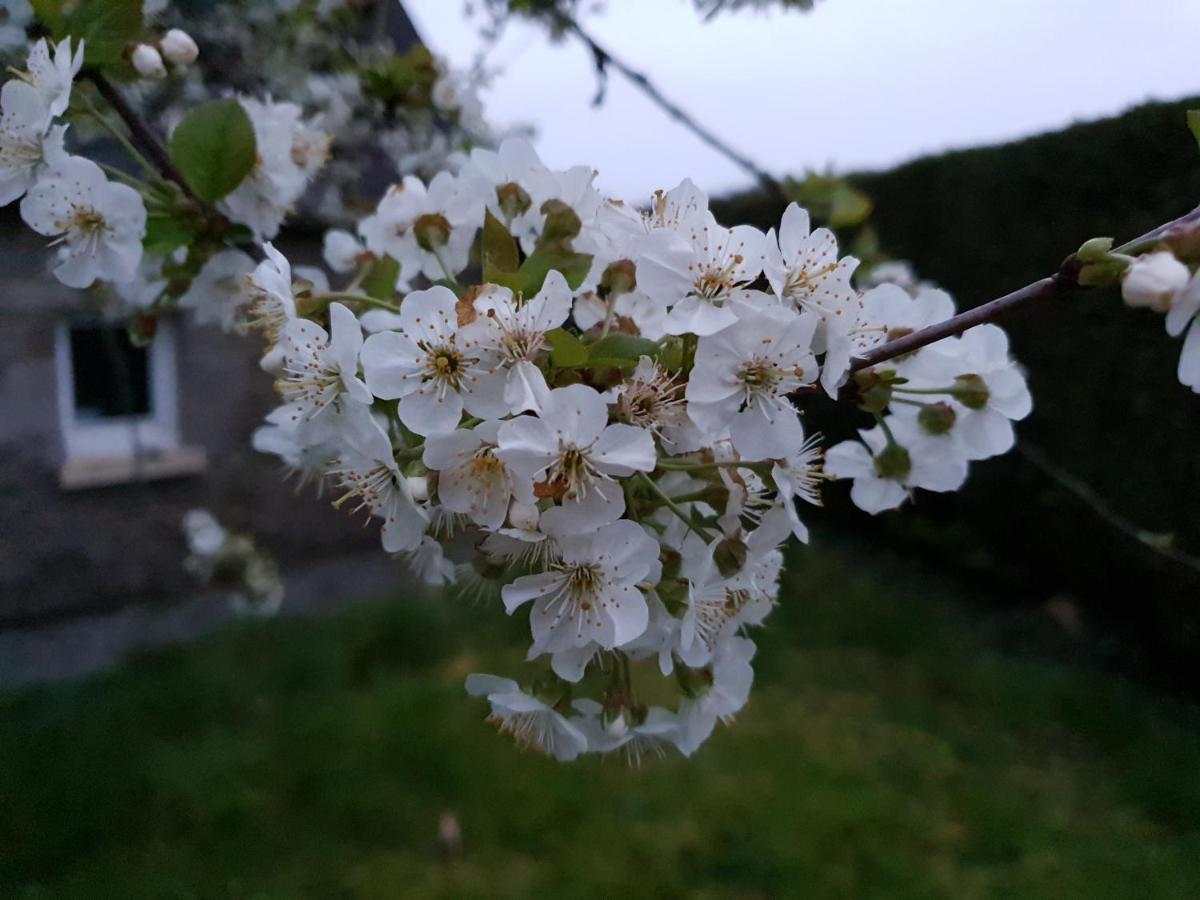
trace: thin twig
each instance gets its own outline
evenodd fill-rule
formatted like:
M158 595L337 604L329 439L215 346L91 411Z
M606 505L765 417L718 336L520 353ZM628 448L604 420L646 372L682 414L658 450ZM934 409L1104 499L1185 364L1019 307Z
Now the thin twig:
M91 70L86 74L100 94L122 120L130 132L131 138L164 177L178 185L185 194L194 201L203 205L203 201L196 197L171 158L165 147L102 72L98 70Z
M1054 275L1039 280L1018 290L953 317L879 346L864 355L851 361L851 371L857 371L911 352L948 337L956 336L975 326L992 321L1014 309L1034 301L1058 298L1078 289L1088 287L1079 283L1078 277L1081 264L1073 254ZM1133 253L1158 243L1176 229L1200 226L1200 206L1185 215L1155 228L1115 249L1115 253Z
M688 112L665 96L645 75L611 53L582 28L575 19L561 13L556 16L556 21L562 30L575 34L592 54L598 74L603 78L609 65L616 69L673 119L685 127L710 147L716 150L749 174L780 204L786 204L788 200L787 194L777 179L747 156L731 146L713 132L696 121Z
M1179 550L1163 540L1163 536L1140 527L1116 511L1089 485L1074 475L1049 460L1041 450L1024 440L1016 445L1017 452L1044 474L1076 497L1101 519L1116 530L1153 552L1173 562L1200 573L1200 558Z

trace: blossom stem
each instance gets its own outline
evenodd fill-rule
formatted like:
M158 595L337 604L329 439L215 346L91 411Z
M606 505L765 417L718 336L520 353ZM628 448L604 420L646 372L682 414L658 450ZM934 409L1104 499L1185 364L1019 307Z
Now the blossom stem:
M121 130L112 124L106 116L98 110L85 93L80 92L79 96L87 114L116 140L135 162L157 181L162 181L162 176L152 163L141 153ZM104 165L105 170L112 170L112 166Z
M444 258L440 248L435 246L431 251L439 264L440 267L448 282L453 286L456 291L462 287L455 274L451 271Z
M212 208L199 199L190 188L163 145L103 73L98 70L91 70L87 74L99 93L128 128L133 143L139 145L152 163L150 170L179 186L186 196L208 211ZM144 159L139 153L139 159Z
M133 188L140 191L145 190L147 186L145 182L111 165L99 161L100 166L110 177L120 181Z
M330 303L339 301L344 302L361 304L399 313L400 309L399 305L365 295L353 293L335 292L321 295L315 299L318 304L322 304L326 306Z
M705 530L693 522L689 516L644 472L637 473L669 510L684 523L687 528L708 544L709 538Z

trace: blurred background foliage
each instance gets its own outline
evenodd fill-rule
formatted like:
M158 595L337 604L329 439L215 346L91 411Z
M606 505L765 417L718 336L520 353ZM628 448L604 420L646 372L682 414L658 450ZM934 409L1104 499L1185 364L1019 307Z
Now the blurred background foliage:
M1186 125L1186 110L1200 105L1200 97L1147 105L1122 115L1017 142L924 158L890 171L852 175L847 180L874 204L867 224L840 232L847 247L877 240L881 253L911 261L918 276L948 289L965 310L1054 272L1065 257L1092 235L1127 240L1190 210L1200 197L1200 155ZM978 573L1028 604L1064 601L1082 606L1095 626L1092 646L1096 659L1117 662L1178 690L1195 691L1194 662L1200 643L1200 577L1103 522L1094 511L1016 452L974 467L964 491L949 495L921 494L917 503L870 521L848 506L843 489L827 489L831 515L865 536ZM1018 426L1018 449L1024 441L1093 488L1112 508L1151 533L1146 539L1173 542L1182 549L1200 552L1200 425L1195 398L1175 380L1178 345L1166 337L1160 317L1130 311L1112 290L1078 294L1054 306L1025 310L1003 321L1017 358L1027 367L1035 403L1033 415ZM778 221L778 205L755 192L714 203L720 219L769 227Z

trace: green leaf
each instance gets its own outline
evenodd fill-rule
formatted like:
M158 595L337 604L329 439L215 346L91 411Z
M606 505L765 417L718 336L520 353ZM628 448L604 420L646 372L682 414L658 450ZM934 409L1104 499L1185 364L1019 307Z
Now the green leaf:
M1188 127L1200 145L1200 110L1188 110L1186 115Z
M577 289L589 272L592 261L592 255L560 250L537 249L522 263L519 273L519 290L527 297L532 297L539 292L549 271L556 270L560 272L572 290Z
M58 37L71 36L76 42L82 39L85 43L85 62L92 66L106 66L122 63L127 45L140 40L143 30L143 0L83 0L63 18L61 12L62 2L38 3L39 17L48 24L57 17L59 21Z
M558 328L547 332L545 336L551 347L551 364L559 368L571 368L586 365L588 361L588 348L579 338L562 328Z
M517 272L520 264L517 243L504 225L490 211L486 212L481 241L481 259L484 282L502 283L498 277Z
M229 99L209 102L196 108L177 127L171 139L171 155L191 189L201 199L208 202L216 202L235 190L253 169L257 158L257 148L253 127L247 114L236 100Z
M180 247L188 246L196 239L197 231L194 222L171 215L152 215L147 219L145 235L143 239L143 248L148 253L156 255L168 255Z
M632 335L618 333L609 335L590 345L588 349L588 364L593 366L624 367L634 367L642 356L656 357L659 348L658 344L648 339Z
M63 0L30 0L37 21L53 36L58 37L63 34L64 25Z
M381 300L390 300L394 297L401 267L399 262L386 255L374 262L362 283L363 288L369 297Z

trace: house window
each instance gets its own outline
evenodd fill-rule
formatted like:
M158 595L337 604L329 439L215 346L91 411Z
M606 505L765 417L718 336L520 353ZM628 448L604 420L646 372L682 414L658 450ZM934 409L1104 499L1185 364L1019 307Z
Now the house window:
M152 343L145 347L133 345L123 324L92 320L61 322L55 339L59 413L65 460L59 479L64 487L83 487L188 474L204 470L203 452L195 448L180 448L178 415L175 332L170 323L162 322Z

